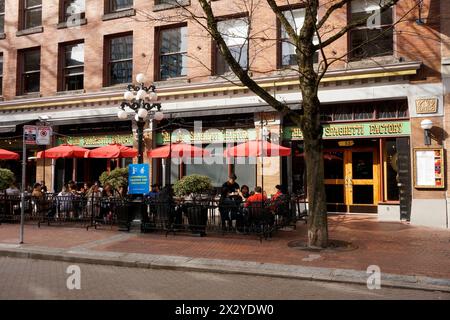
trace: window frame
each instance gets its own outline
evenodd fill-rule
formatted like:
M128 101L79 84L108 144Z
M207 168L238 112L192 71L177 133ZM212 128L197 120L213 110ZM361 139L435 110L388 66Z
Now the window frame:
M371 59L379 57L386 57L393 56L395 51L394 30L395 30L394 26L395 16L395 6L390 7L392 16L392 24L381 24L380 27L374 30L382 30L381 33L384 33L387 29L392 28L392 52L380 55L370 56L359 57L354 55L354 51L352 47L352 39L353 39L352 35L355 31L366 30L373 30L366 26L359 26L352 28L354 29L349 30L347 38L348 56L349 61L358 61L366 59ZM351 0L347 6L347 23L350 23L352 19L352 4Z
M4 28L5 26L5 16L6 6L5 8L6 4L6 0L2 0L4 1L4 10L2 11L0 11L0 20L3 20L3 30L0 30L0 35L4 34L5 32Z
M178 29L185 27L186 28L188 27L187 23L179 23L155 28L155 60L154 64L155 68L154 73L154 78L160 81L166 81L172 79L176 79L183 78L187 77L187 71L185 75L181 75L176 77L164 79L161 76L161 57L164 56L178 55L179 54L183 55L183 54L187 56L188 52L188 35L185 40L187 43L186 47L186 51L173 52L164 54L161 54L160 49L161 51L161 36L162 32L169 30Z
M22 49L18 51L18 57L17 61L18 65L17 72L18 72L17 81L17 87L16 92L18 96L27 95L40 92L41 86L40 76L41 72L41 58L42 60L41 51L41 47L33 47L31 48ZM26 54L33 51L39 51L39 70L28 71L24 71L25 65L24 59ZM25 92L25 79L24 77L28 74L34 74L39 73L39 91Z
M111 73L111 67L113 63L125 62L126 61L131 61L132 68L131 73L133 76L133 60L134 46L134 42L133 31L121 33L106 35L104 37L104 65L103 86L106 87L120 85L122 84L112 84ZM111 60L111 46L112 40L116 38L126 37L131 35L132 39L132 53L130 59L125 59Z
M212 55L212 68L211 68L213 75L218 76L222 76L233 71L226 71L223 73L218 73L218 60L219 54L222 59L224 59L220 53L216 41L212 40L212 44L213 50L211 50ZM241 14L236 14L218 17L216 19L217 25L219 22L232 20L245 19L243 18L249 19L248 13L239 13ZM249 39L246 39L246 50L245 50L247 57L247 65L244 71L249 71L250 67L250 43ZM229 49L235 47L239 47L239 45L234 46L228 46ZM224 60L225 65L229 64ZM248 23L248 28L250 25ZM236 62L240 64L239 61Z
M70 46L75 46L79 44L85 44L85 40L76 40L68 42L60 43L59 42L58 59L59 59L58 66L58 92L67 92L71 91L84 90L85 61L83 61L83 65L73 66L66 66L66 48ZM79 89L69 90L66 89L67 81L67 77L66 71L70 69L78 68L83 67L83 72L76 75L83 75L83 88Z
M68 16L67 15L67 8L69 7L73 0L60 0L59 15L59 23L66 23L67 21ZM85 11L80 13L80 17L79 18L80 20L85 19ZM85 0L85 4L86 4L86 0Z
M0 62L1 66L0 79L0 97L3 96L3 80L4 64L4 56L3 52L0 52Z
M338 105L334 104L327 105L323 105L323 109L321 111L321 119L321 123L335 123L358 122L385 121L406 120L410 118L407 102L402 100L388 100L386 101L370 101L362 103L346 103ZM372 117L369 119L357 119L355 115L358 107L371 106L372 108ZM342 107L346 107L351 109L351 118L344 120L336 120L336 110L344 108ZM391 107L394 112L395 110L395 117L381 117L378 115L382 112L382 107L386 105L386 104ZM328 120L324 120L325 115L332 117ZM400 116L400 112L405 112L405 116ZM330 111L328 112L322 112L322 111Z
M40 5L30 6L32 7L27 7L27 0L21 0L19 4L19 12L20 10L19 16L19 20L20 30L24 30L42 27L42 9L43 5L42 4L42 0ZM40 17L40 24L32 27L26 25L27 18L27 12L29 12L36 9L40 9L41 14Z
M285 41L289 39L290 38L283 38L282 36L282 32L283 26L280 20L276 17L277 37L278 41L277 42L277 69L287 69L292 66L296 66L294 65L284 65L283 62L283 42L289 43L291 42ZM287 11L293 11L302 9L306 9L306 8L304 4L294 4L292 5L284 6L280 7L280 11L283 13ZM314 59L315 59L314 63L318 63L319 61L319 51L316 51Z
M113 9L115 6L115 4L116 0L104 0L104 9L105 7L104 13L107 14L120 12L132 9L134 8L134 0L131 0L131 6L129 7L118 9L113 10Z

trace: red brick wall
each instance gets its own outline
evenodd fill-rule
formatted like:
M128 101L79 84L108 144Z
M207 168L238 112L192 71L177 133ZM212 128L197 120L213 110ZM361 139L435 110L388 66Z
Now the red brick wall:
M85 89L88 93L101 90L103 82L103 40L105 35L132 31L134 36L134 73L145 72L150 80L154 77L154 27L162 23L155 21L150 21L140 14L134 17L102 21L104 0L86 0L86 16L88 23L78 29L57 29L59 6L57 1L43 1L43 22L44 32L25 36L17 37L18 1L6 1L6 17L5 27L6 39L0 41L0 50L4 56L3 94L5 99L12 99L16 94L16 53L18 49L41 46L41 95L46 96L56 95L57 85L57 57L58 43L81 39L85 39ZM425 0L423 18L429 18L425 26L419 26L414 22L418 16L418 9L413 10L397 28L395 58L402 57L406 60L422 60L425 66L415 80L420 81L438 81L440 77L440 50L439 1ZM276 19L265 1L261 1L254 13L253 34L259 38L250 44L252 67L256 76L273 72L277 67ZM188 77L192 82L209 81L211 72L206 66L212 66L212 43L205 30L194 23L188 23L189 39L189 53L193 58L189 60ZM224 15L230 14L245 10L242 6L242 0L221 0L213 2L214 9ZM135 8L156 17L166 16L174 13L174 9L157 12L152 12L153 0L135 0ZM325 50L329 56L338 56L345 53L347 46L347 37L345 36ZM396 13L397 18L401 16L415 4L415 0L400 0ZM346 7L332 15L336 25L346 22ZM331 68L341 68L346 66L346 61L340 61ZM192 1L191 10L198 10L196 1ZM322 7L320 14L327 8Z

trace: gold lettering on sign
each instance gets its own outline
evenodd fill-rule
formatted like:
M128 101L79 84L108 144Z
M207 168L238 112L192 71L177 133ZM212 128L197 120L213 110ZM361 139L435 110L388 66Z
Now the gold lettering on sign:
M373 124L369 126L369 134L372 135L385 135L398 134L402 133L403 124L401 123L388 123L384 124Z
M350 125L348 126L331 126L327 127L324 129L324 133L326 137L348 136L359 136L364 134L364 126L362 125Z
M428 99L417 99L416 102L416 113L418 114L437 113L438 109L438 102L437 98L430 98Z

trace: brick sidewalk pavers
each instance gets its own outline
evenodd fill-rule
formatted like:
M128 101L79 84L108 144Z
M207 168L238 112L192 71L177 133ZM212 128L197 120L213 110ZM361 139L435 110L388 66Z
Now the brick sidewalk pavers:
M40 227L27 225L25 231L26 246L87 249L103 253L114 252L180 256L198 258L250 261L264 263L359 270L365 271L369 265L378 265L383 272L402 275L414 275L445 279L450 279L450 230L444 230L413 226L403 223L379 222L372 216L340 215L342 216L331 216L329 225L330 239L348 241L358 248L350 251L338 251L328 250L317 252L306 251L288 247L289 241L306 239L306 226L300 221L297 230L278 231L270 241L259 242L255 236L231 235L211 235L201 238L181 234L165 236L161 233L141 234L137 233L125 234L105 227L100 229L69 228L62 226ZM0 243L17 243L18 225L1 224L0 229Z

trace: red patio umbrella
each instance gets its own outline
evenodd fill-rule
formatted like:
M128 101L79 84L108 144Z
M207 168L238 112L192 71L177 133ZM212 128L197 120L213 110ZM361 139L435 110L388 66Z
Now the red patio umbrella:
M281 146L267 141L261 140L251 140L253 141L248 141L239 145L225 149L224 155L228 157L258 157L289 156L291 153L291 149L286 147Z
M45 154L41 151L37 153L37 158L40 159L45 157L46 158L52 159L67 158L84 158L86 152L90 151L89 150L81 147L68 144L64 144L59 146L45 150Z
M224 152L224 156L229 157L265 157L288 156L291 154L291 149L289 148L274 144L264 140L251 140L233 147L226 148ZM261 166L261 184L264 189L264 164L262 161Z
M147 152L148 156L152 158L168 158L169 156L172 158L181 158L185 157L196 158L210 156L210 152L208 150L188 144L182 143L174 143L172 144L161 147L151 150Z
M139 152L135 149L119 144L109 144L109 145L97 148L89 151L85 153L85 158L104 158L108 159L125 158L133 158L137 156Z
M14 152L9 151L4 149L0 149L0 159L3 160L19 160L20 158L19 154Z

